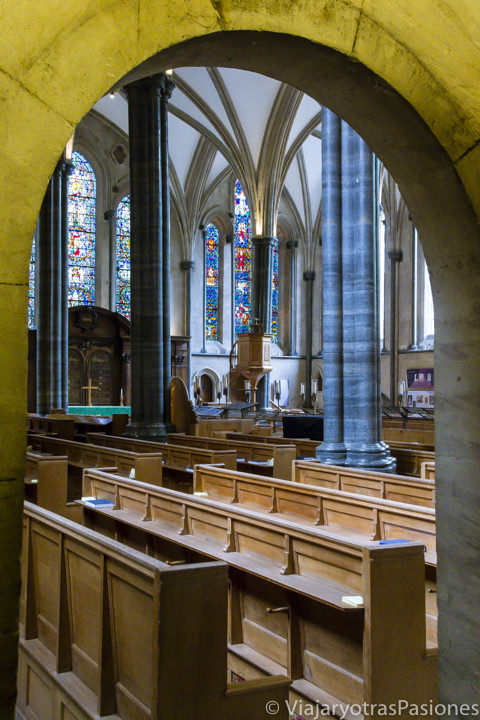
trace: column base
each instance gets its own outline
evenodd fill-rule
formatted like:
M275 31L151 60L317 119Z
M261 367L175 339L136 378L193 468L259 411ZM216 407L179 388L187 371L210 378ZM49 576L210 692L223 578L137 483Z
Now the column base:
M346 447L344 443L324 442L317 446L315 455L317 460L324 464L335 465L346 465Z
M166 442L167 436L169 433L174 432L173 425L170 423L159 422L155 423L149 423L133 422L128 425L123 435L127 437L162 442Z
M354 443L347 445L347 452L345 465L351 467L356 467L360 469L370 469L390 473L396 473L396 458L391 455L389 446L382 442L369 444L367 443Z

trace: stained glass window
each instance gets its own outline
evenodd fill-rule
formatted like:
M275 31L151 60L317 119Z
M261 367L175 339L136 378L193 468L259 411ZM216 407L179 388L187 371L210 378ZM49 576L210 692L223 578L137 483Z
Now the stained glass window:
M206 294L206 340L218 340L218 307L219 285L218 271L219 269L219 233L217 227L211 223L207 225L205 232L205 272Z
M95 251L96 229L96 181L94 171L85 157L78 152L74 152L72 158L73 170L69 178L68 187L68 224L69 228L68 251L68 301L70 306L77 305L91 305L95 303Z
M276 237L273 250L273 265L272 288L272 317L271 322L272 342L278 342L278 303L279 259L279 247L278 249L279 242Z
M251 257L252 253L251 232L251 219L247 199L240 182L237 179L234 189L234 206L235 228L234 253L234 300L235 334L247 333L250 323L251 301Z
M130 276L131 271L130 260L130 197L128 194L119 202L116 213L116 311L129 319L131 318L131 309Z
M36 246L36 239L34 235L32 246L29 268L29 278L28 301L28 327L31 329L35 327L35 289L36 285L35 280Z

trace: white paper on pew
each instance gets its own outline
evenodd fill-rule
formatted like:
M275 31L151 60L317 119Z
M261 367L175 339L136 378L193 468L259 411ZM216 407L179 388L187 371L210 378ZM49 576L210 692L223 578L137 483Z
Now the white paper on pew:
M359 607L363 606L363 596L342 596L342 602L345 604L355 607Z
M135 479L135 468L131 468L129 475L130 480L131 479Z

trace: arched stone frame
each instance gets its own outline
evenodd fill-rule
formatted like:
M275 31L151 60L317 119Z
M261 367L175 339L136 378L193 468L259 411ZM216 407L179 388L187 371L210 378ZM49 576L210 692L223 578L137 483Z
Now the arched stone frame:
M297 335L299 323L297 321L297 292L292 292L292 253L295 252L294 272L295 270L294 287L298 292L298 262L299 246L298 239L299 235L294 226L295 219L279 213L277 220L277 235L279 242L279 288L278 311L279 320L278 325L278 340L277 344L283 350L283 354L292 354L292 347L297 348ZM297 246L292 250L288 245L296 242Z
M210 368L205 367L199 370L198 370L192 374L191 381L191 394L192 398L195 385L196 379L200 379L202 375L207 375L211 379L213 388L213 392L214 396L213 401L216 401L218 392L220 387L221 379L217 372Z
M289 2L262 12L238 16L244 9L234 4L223 7L221 16L205 6L210 32L229 26L222 49L222 32L193 40L188 48L174 44L203 31L174 4L169 9L176 21L166 23L163 11L125 16L125 23L112 22L106 34L104 7L101 19L93 14L88 22L72 12L65 33L49 32L48 22L41 40L46 50L28 77L23 74L33 69L21 34L12 54L12 75L5 79L7 93L2 117L11 131L2 158L2 165L17 172L1 208L2 237L0 266L9 279L1 288L1 304L12 312L2 314L0 330L11 341L0 355L5 391L0 403L0 415L7 429L2 438L2 474L12 493L4 496L12 524L19 518L17 480L22 473L24 411L20 399L24 391L25 366L8 362L11 357L22 358L25 349L26 271L33 228L48 179L73 126L112 82L112 68L118 77L157 50L170 46L161 59L164 67L200 62L206 66L220 62L254 70L262 62L263 71L298 86L327 104L360 132L371 147L384 159L397 179L423 239L431 271L437 314L436 340L437 408L437 513L439 568L440 637L444 647L440 655L442 698L453 701L476 700L476 681L472 668L478 667L480 624L475 611L480 597L478 575L468 575L468 594L463 593L469 568L478 566L477 477L480 413L476 357L480 340L478 297L479 233L472 205L480 207L480 178L476 171L478 152L473 118L477 117L474 93L457 96L451 90L455 71L446 76L445 63L436 63L436 51L420 59L408 43L408 31L403 31L404 13L398 13L387 28L375 6L363 13L353 4L335 3L318 23L319 3L306 2L299 12L291 15ZM84 59L87 71L82 78L82 93L70 78L85 44L91 49ZM15 198L21 185L30 189L30 199L20 214ZM115 53L116 46L125 47L125 34L133 29L138 42L130 42L129 52ZM291 34L273 38L271 46L259 32L276 30ZM244 43L232 33L247 28L255 34ZM17 253L11 254L11 227L16 227ZM461 344L462 352L452 364L452 354ZM27 159L36 158L34 177ZM366 67L376 68L385 80L371 73ZM112 66L101 62L111 52ZM15 119L15 128L8 124L7 115ZM8 21L16 29L15 14ZM343 56L320 42L344 52ZM22 160L18 158L18 146L23 150ZM463 626L468 620L468 637Z

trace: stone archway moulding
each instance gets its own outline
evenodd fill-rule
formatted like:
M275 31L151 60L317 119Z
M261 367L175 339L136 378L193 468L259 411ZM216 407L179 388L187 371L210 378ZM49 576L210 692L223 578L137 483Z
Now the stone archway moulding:
M480 644L480 622L474 611L480 604L478 493L477 469L480 458L480 379L476 364L480 349L479 265L480 247L477 221L472 207L480 208L480 175L475 172L480 131L480 99L474 88L480 51L441 8L450 2L419 2L412 16L411 2L398 0L389 19L390 3L350 0L263 1L195 0L97 2L80 6L72 0L39 0L30 7L27 21L23 4L6 0L0 12L5 39L0 50L0 71L2 149L0 155L0 371L3 389L0 398L0 497L1 518L0 547L9 547L9 559L3 559L0 592L6 604L3 629L14 644L17 558L20 534L20 507L24 446L24 412L26 392L26 342L27 270L34 225L49 176L74 127L99 97L128 73L132 77L168 67L191 65L231 66L265 73L307 92L350 122L383 161L396 180L419 230L431 272L437 322L436 327L438 525L441 689L444 700L461 703L477 701ZM3 673L5 692L14 689L12 654L3 653L10 658ZM480 10L469 9L469 33L480 27ZM422 34L422 46L415 42L416 23L432 30Z

